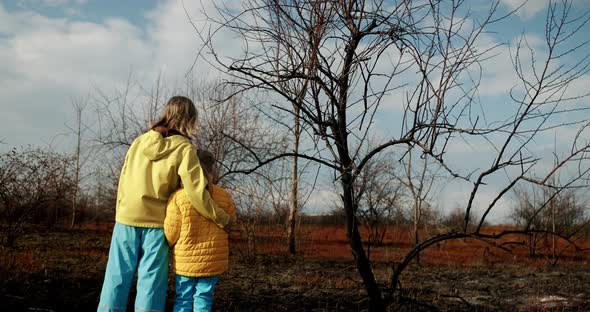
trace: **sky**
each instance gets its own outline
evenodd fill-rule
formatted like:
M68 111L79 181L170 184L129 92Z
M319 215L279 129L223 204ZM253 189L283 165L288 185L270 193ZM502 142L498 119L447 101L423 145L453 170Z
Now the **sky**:
M72 101L85 97L99 89L107 93L124 86L130 74L148 89L159 74L171 85L182 84L199 47L195 32L187 17L187 13L197 22L202 20L202 11L212 7L208 1L185 1L186 13L182 1L170 0L115 1L111 0L2 0L0 4L0 99L1 149L24 145L69 145L74 138L67 135L73 116ZM507 91L516 81L509 60L510 47L519 35L525 34L533 45L542 41L547 0L531 0L526 3L516 15L493 27L484 37L488 44L503 44L497 51L498 56L487 62L488 69L483 79L479 96L483 104L505 100ZM477 167L477 163L484 161L486 152L473 145L467 144L460 148L454 148L450 153L457 153L456 162L470 162ZM444 190L440 195L447 209L463 202L470 185L458 184ZM220 75L199 62L194 70L201 77ZM506 12L521 5L521 0L502 0L501 9ZM493 220L501 222L508 214L509 203L502 202L500 211ZM387 116L376 121L382 132L387 132ZM319 203L328 191L320 189L312 202ZM574 3L578 9L586 9L590 7L587 1L579 0ZM487 1L469 1L475 9L484 7ZM493 198L494 189L482 193L481 200ZM551 141L543 141L538 144L551 150ZM231 42L219 43L230 50L233 46ZM321 212L321 207L310 212ZM391 108L391 113L395 115L395 108Z

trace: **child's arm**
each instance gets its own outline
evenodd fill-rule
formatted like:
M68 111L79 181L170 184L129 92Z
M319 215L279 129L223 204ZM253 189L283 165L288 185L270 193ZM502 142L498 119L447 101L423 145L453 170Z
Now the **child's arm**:
M228 214L226 213L215 204L206 188L208 182L200 165L195 149L191 146L183 151L183 158L179 167L178 173L184 185L184 188L192 205L202 216L212 221L222 228L228 223L230 218Z
M164 231L168 244L172 247L178 240L180 235L182 222L182 215L180 211L179 206L175 203L176 196L172 196L167 205L166 216L164 222Z
M211 193L214 200L218 205L221 208L227 213L230 217L235 219L236 215L236 208L235 203L232 198L229 192L225 188L215 185L212 189Z

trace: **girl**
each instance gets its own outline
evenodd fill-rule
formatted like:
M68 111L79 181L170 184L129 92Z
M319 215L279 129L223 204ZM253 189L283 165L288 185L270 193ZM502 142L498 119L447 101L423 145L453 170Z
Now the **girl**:
M126 311L129 292L134 275L137 270L137 296L135 302L135 311L164 311L167 285L169 248L164 235L163 227L167 200L182 182L192 205L203 216L222 228L229 223L229 216L214 203L206 189L207 181L199 162L196 151L189 141L196 127L197 110L191 100L182 96L174 96L168 101L161 119L154 124L150 130L134 140L127 153L119 181L116 208L116 218L98 311Z
M220 229L202 216L192 207L185 190L180 189L171 196L167 206L167 212L164 224L164 229L167 240L172 249L172 268L176 275L174 312L203 311L211 311L214 289L220 275L228 269L229 248L228 235L224 230ZM214 184L217 179L216 161L211 153L207 151L199 150L198 156L209 181L208 189L215 202L235 219L235 205L227 191L221 187Z

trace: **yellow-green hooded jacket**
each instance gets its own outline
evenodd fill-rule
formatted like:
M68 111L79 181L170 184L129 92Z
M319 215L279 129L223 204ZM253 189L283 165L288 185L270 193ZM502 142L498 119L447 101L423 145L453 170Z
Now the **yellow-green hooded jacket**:
M119 181L116 210L116 221L125 225L141 227L162 228L164 222L168 198L179 186L182 182L192 205L203 216L222 227L228 223L229 217L223 210L219 209L206 189L207 181L199 162L195 148L186 138L180 135L175 135L164 137L157 131L151 130L134 140L127 153Z
M176 274L189 277L203 277L220 275L228 269L229 248L228 235L224 230L219 228L196 212L188 198L185 190L181 189L171 196L168 203L164 229L165 234L172 251L171 264L173 270ZM228 192L218 185L210 185L211 195L220 208L235 218L235 205Z

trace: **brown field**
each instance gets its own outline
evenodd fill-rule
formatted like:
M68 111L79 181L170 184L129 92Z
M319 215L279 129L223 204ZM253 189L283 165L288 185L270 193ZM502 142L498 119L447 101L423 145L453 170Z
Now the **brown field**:
M515 246L512 253L493 248L480 241L465 239L442 243L427 250L421 255L421 264L413 264L402 274L401 283L405 299L390 310L412 311L590 311L590 251L577 251L563 242L558 243L558 251L563 251L557 266L550 266L549 250L545 248L539 256L529 259L525 246ZM363 311L367 305L363 288L355 267L342 226L324 225L302 225L298 232L300 253L295 257L286 257L283 234L280 226L258 226L254 238L248 245L245 233L236 229L232 234L231 269L221 278L216 290L215 311ZM0 311L91 311L96 309L106 263L112 224L88 225L72 230L50 230L32 229L17 241L18 246L13 249L0 249ZM387 233L383 247L371 247L371 258L375 264L374 271L379 282L385 285L390 277L392 265L400 261L411 246L409 230L390 228ZM583 248L590 248L590 239L580 239L576 242ZM167 304L171 307L173 298L172 275ZM501 228L490 228L485 231L496 232ZM520 242L524 238L507 238ZM133 301L132 289L130 308Z

